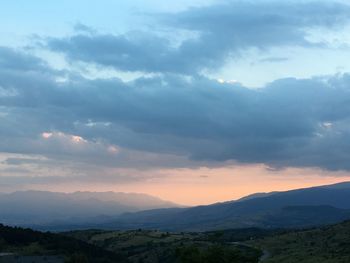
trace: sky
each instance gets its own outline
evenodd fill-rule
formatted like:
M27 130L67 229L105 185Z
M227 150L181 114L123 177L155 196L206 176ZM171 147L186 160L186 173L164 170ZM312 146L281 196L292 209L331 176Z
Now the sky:
M81 190L98 191L143 192L186 205L205 204L235 199L251 193L293 189L350 180L350 3L344 0L294 0L288 1L266 0L182 0L174 1L146 0L114 1L110 0L90 1L2 0L0 13L0 193L31 189L68 192Z

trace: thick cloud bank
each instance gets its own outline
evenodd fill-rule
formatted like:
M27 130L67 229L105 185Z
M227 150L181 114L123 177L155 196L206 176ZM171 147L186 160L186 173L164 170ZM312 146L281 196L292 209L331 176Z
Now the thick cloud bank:
M2 51L14 64L16 59L21 61L21 67L2 67L0 71L1 107L0 147L3 152L28 153L55 155L65 154L80 158L92 155L96 162L107 157L111 164L116 163L122 151L117 148L161 154L184 156L193 161L217 162L231 160L248 163L265 163L275 167L294 166L315 166L327 169L350 169L349 158L350 75L305 79L285 79L277 80L260 89L251 90L239 84L223 83L201 76L187 77L165 74L154 77L142 77L130 82L124 82L118 78L91 80L76 76L67 76L65 81L57 81L61 73L53 71L43 71L42 64L36 58L3 47ZM7 66L8 61L1 61ZM134 166L130 160L128 165Z
M284 48L299 47L305 50L330 48L319 32L340 30L349 24L350 6L336 1L230 1L225 4L192 8L176 13L155 15L153 29L120 33L102 32L79 23L72 34L41 36L24 48L0 47L0 170L3 179L14 183L41 180L51 183L69 180L78 181L83 178L88 181L121 182L131 180L144 180L142 170L164 168L190 168L204 166L212 167L235 163L264 164L273 168L296 167L315 167L327 170L350 170L350 74L345 73L304 79L291 78L277 79L257 89L252 89L237 82L227 82L209 77L208 73L225 67L228 61L238 58L250 50L273 55L274 48L279 48L279 55ZM52 62L57 55L68 66L62 71ZM109 74L96 74L80 69L86 66ZM139 177L128 174L127 169L138 169ZM288 59L283 56L270 56L271 61ZM55 170L57 177L49 177L50 168L60 168ZM35 178L34 169L41 170L41 178ZM127 81L126 74L133 74L133 81ZM115 169L126 169L121 173L115 176ZM341 48L346 50L349 43L342 43ZM68 168L72 174L63 171Z

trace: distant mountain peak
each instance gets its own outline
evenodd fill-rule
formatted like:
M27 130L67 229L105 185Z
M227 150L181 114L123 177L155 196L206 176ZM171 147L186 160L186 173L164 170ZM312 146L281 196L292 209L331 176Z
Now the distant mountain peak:
M160 199L160 198L145 194L131 193L97 192L79 191L72 193L52 192L46 191L29 190L25 191L18 191L0 195L0 222L15 225L31 224L40 225L52 224L54 222L61 224L79 224L89 222L95 222L101 218L112 218L127 212L134 212L143 210L173 207L178 207L174 203Z

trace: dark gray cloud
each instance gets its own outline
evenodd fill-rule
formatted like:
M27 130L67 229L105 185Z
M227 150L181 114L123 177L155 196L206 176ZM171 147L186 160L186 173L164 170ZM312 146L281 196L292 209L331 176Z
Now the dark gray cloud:
M350 170L349 158L350 152L350 75L347 74L325 78L297 79L292 78L277 80L260 89L249 89L239 84L222 83L200 76L187 77L165 74L153 77L141 77L131 82L124 82L118 79L99 79L91 80L76 76L70 77L64 82L57 82L54 72L43 74L39 63L34 62L30 72L22 68L0 68L0 85L3 91L11 90L11 94L3 92L0 98L0 151L6 152L43 155L53 159L75 161L81 163L94 163L101 166L118 167L192 167L196 165L216 165L225 161L236 161L246 163L264 163L276 168L289 166L302 167L314 166L332 170ZM109 147L114 145L121 148L120 153ZM53 133L43 139L42 132ZM81 136L84 141L77 143L80 139L71 136ZM18 53L18 60L21 61L23 54Z
M124 71L169 72L187 74L195 74L204 69L213 69L223 66L227 59L239 56L241 52L251 48L262 50L283 46L324 46L324 43L311 42L308 38L308 31L321 28L332 29L342 26L349 22L350 12L350 6L332 1L230 1L224 4L193 8L176 14L161 14L156 17L160 25L175 33L185 29L191 37L184 39L177 47L168 38L149 33L136 32L119 35L107 34L99 34L79 24L78 28L88 32L88 34L79 33L66 38L48 38L47 47L55 51L64 53L72 61L77 60L111 67Z
M274 81L259 89L250 89L238 83L222 83L201 75L201 70L221 68L228 59L235 57L252 48L262 51L282 46L324 47L325 43L311 42L308 32L317 29L336 29L349 22L350 6L341 3L322 1L230 1L225 4L193 8L177 13L157 15L155 19L160 27L176 34L182 32L184 37L176 45L165 35L147 32L133 32L119 35L99 33L83 24L76 24L74 35L64 38L49 37L44 45L53 51L64 53L71 62L81 61L126 71L158 72L150 76L141 76L132 81L127 82L117 78L103 78L89 79L68 70L55 71L43 60L24 52L6 47L0 47L0 151L15 155L0 163L0 170L11 175L25 173L32 175L36 172L42 176L36 180L17 177L13 181L44 183L80 180L84 177L92 182L96 180L113 181L112 169L132 168L141 170L153 168L215 166L236 163L265 163L273 169L288 167L317 167L330 170L350 170L350 131L350 74L304 79L287 78ZM115 181L128 181L128 175L116 173ZM272 55L263 61L280 61L285 58ZM107 176L94 178L101 171ZM54 173L45 177L48 171ZM75 179L69 179L69 172Z
M47 65L44 61L29 54L27 54L19 50L20 51L13 50L12 48L6 47L0 47L0 66L2 70L16 70L29 71L34 70L38 71L39 70L47 71L48 69Z

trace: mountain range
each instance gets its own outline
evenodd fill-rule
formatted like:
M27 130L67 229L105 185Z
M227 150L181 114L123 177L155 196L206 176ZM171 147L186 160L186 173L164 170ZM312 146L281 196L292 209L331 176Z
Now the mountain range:
M43 191L19 191L0 195L0 222L11 225L20 225L22 226L37 225L41 226L59 224L60 225L71 225L72 223L79 225L95 222L102 222L111 217L115 217L126 212L134 212L142 210L163 208L168 207L177 207L180 206L171 202L162 200L156 197L144 194L133 193L99 192L85 192L63 193Z
M116 220L103 226L105 227L122 229L143 228L182 231L202 231L220 229L256 227L267 228L296 228L335 223L350 218L350 182L345 183L280 192L276 192L252 195L238 200L209 205L186 208L178 208L160 209L123 214Z
M0 222L12 225L27 226L44 230L60 230L93 228L108 229L157 229L169 231L204 231L224 229L258 227L263 228L301 228L336 223L350 218L350 181L344 183L279 192L253 194L236 200L208 205L189 207L182 207L178 205L152 196L141 194L105 192L104 193L78 192L68 194L36 191L26 191L0 195Z

